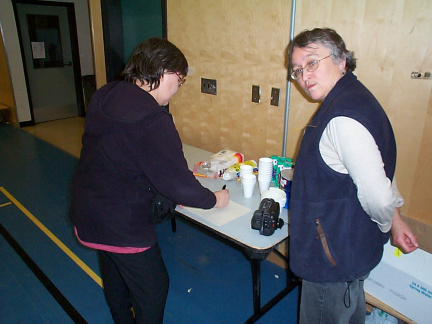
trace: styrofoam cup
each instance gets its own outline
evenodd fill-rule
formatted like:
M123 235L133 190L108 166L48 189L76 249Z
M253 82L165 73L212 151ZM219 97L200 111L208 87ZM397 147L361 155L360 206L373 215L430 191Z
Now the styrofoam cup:
M271 158L263 157L259 159L258 170L258 174L259 178L263 179L263 180L268 178L269 176L270 178L272 177L273 169L273 161Z
M253 174L246 174L241 177L241 181L244 197L249 198L251 198L253 195L254 190L256 182L256 176Z
M271 158L267 157L262 157L260 158L259 159L259 164L266 164L268 163L273 164L273 160Z
M269 190L271 182L271 177L267 179L258 178L258 180L260 191L261 193L265 191Z
M244 164L240 166L240 172L253 173L253 166L246 164Z

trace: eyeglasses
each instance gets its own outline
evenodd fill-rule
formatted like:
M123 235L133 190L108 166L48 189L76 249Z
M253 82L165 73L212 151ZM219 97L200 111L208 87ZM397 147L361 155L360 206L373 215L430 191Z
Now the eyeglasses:
M295 70L292 71L290 76L291 76L292 79L296 80L300 79L303 75L303 72L306 68L306 71L311 72L315 71L319 66L319 62L333 55L334 54L331 54L319 60L314 60L307 63L303 68Z
M184 77L183 77L176 72L176 74L178 78L178 86L180 87L186 82L186 78Z

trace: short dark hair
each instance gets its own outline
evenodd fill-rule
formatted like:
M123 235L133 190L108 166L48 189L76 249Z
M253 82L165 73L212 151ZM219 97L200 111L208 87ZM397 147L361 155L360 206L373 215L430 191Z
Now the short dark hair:
M356 67L356 59L353 51L348 51L343 40L339 34L335 30L328 28L316 28L312 30L305 30L296 36L290 44L288 49L289 61L291 63L292 54L295 47L302 48L306 47L310 44L315 43L321 44L330 49L332 54L334 62L339 62L346 58L346 71L354 71Z
M178 73L184 77L187 75L188 67L188 63L182 52L174 45L166 39L154 38L149 38L137 46L120 75L121 78L130 83L136 83L138 80L142 84L147 83L150 85L150 89L153 90L159 87L161 78L165 72L174 73Z

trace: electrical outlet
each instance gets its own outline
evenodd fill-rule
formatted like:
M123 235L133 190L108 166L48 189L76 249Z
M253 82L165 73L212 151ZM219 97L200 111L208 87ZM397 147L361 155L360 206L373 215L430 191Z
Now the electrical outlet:
M276 88L272 88L271 93L271 105L278 106L279 106L279 101L280 89Z
M252 85L252 102L260 103L261 90L260 86L254 85Z
M415 72L411 72L411 78L414 79L431 79L432 77L431 72L426 72L422 74L421 72L413 71Z
M420 74L422 73L416 72L411 72L411 78L414 79L420 79L422 75Z
M214 79L209 79L201 78L201 93L203 93L215 95L217 94L217 81Z

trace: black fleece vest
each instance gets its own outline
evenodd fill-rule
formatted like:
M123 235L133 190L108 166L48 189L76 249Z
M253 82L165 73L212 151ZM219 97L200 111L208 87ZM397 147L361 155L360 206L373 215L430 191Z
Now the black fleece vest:
M368 129L376 141L384 162L387 177L392 180L394 175L396 160L396 144L391 125L384 111L376 99L357 79L352 73L347 73L333 88L320 107L305 132L295 166L290 205L290 265L293 272L303 279L314 282L342 282L357 279L371 271L379 262L382 256L383 244L388 240L389 234L382 233L377 226L363 210L357 197L357 188L348 174L341 174L331 169L323 160L319 151L319 143L324 130L331 119L338 116L345 116L355 119ZM327 253L317 229L318 224L323 231L328 247Z

